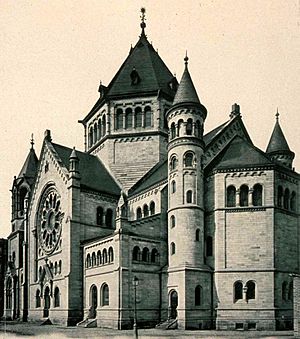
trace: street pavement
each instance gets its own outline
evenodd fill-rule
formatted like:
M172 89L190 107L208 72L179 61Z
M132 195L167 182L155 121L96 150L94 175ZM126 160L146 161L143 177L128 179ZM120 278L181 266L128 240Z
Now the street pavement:
M109 329L99 328L66 327L53 325L45 325L43 326L33 323L11 322L0 321L0 338L19 338L35 337L41 339L78 338L78 339L85 338L111 338L120 339L133 338L133 330L121 330L123 331ZM293 338L293 331L278 331L274 332L256 331L209 331L199 330L195 331L173 330L149 329L140 329L138 332L139 339L168 338L204 338L208 339L213 338L238 338L267 338L271 339L282 338Z

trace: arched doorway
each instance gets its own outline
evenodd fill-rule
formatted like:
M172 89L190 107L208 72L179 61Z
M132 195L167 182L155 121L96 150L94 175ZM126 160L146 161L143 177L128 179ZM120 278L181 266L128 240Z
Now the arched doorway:
M93 285L90 290L90 304L89 315L88 317L92 319L96 318L97 302L98 299L97 294L97 287L94 285Z
M48 286L45 288L44 297L44 308L43 317L47 317L49 316L50 300L50 290Z
M170 308L170 318L172 319L176 319L177 317L177 313L178 299L178 295L176 291L174 290L170 292L170 298L169 302Z

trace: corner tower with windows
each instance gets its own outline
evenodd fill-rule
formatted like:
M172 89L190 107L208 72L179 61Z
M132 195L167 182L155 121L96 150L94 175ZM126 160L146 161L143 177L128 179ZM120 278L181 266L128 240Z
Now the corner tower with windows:
M147 38L145 31L145 13L143 9L141 27L142 31L138 41L135 46L130 48L128 56L107 87L100 84L99 90L100 96L93 108L84 119L80 121L83 125L85 130L85 147L86 151L99 157L110 169L122 186L125 191L132 187L143 175L159 161L165 160L167 141L167 128L164 117L166 110L171 106L178 85L177 81Z
M169 169L168 174L169 192L168 227L169 263L168 292L169 318L177 318L179 327L209 327L209 312L210 305L210 280L211 276L208 268L204 262L204 217L203 194L203 177L202 160L204 147L203 136L203 127L207 112L206 108L201 104L192 81L188 68L188 57L185 56L185 69L171 108L167 111L167 118L169 129L168 158ZM203 311L205 305L206 311Z

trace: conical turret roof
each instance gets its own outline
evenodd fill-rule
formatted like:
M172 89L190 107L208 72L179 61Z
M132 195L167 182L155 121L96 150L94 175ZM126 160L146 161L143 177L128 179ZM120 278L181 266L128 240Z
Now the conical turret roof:
M279 114L277 112L276 117L276 122L267 148L266 153L283 152L291 152L285 137L279 123L279 119L278 118Z
M185 69L180 82L174 99L173 104L174 105L182 103L193 103L200 104L200 101L195 88L188 69L188 57L186 56L184 60L185 60Z
M36 174L38 163L38 159L35 152L33 148L31 148L24 163L20 172L18 176L18 178L20 178L24 176L28 178L34 178Z

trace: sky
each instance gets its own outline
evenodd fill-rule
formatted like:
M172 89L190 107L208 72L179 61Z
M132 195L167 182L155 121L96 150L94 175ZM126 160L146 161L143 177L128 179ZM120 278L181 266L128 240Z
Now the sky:
M183 59L187 50L189 58L189 69L200 99L208 110L205 128L205 133L228 119L232 104L239 103L243 120L255 145L265 151L275 122L275 114L278 106L280 117L280 123L290 147L296 154L294 164L296 171L300 169L300 0L187 0L183 1L135 0L50 0L21 1L0 0L0 143L1 147L0 176L0 237L6 237L10 234L11 198L10 192L14 175L18 175L29 151L31 134L34 133L35 149L39 157L45 129L51 129L53 142L83 150L83 127L78 123L90 110L99 97L98 88L100 80L107 86L129 53L131 44L135 45L140 34L140 7L146 7L146 34L171 71L180 80L184 67Z

